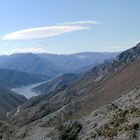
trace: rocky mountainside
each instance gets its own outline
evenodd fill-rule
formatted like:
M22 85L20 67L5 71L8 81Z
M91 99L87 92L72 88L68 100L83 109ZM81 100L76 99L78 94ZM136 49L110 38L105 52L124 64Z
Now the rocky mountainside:
M44 127L45 126L41 126L38 124L46 121L44 120L39 120L38 122L29 124L29 125L22 127L21 127L18 132L15 127L8 125L7 125L3 122L1 122L0 129L4 130L3 129L3 127L6 126L6 130L8 130L8 134L4 132L0 135L4 138L8 135L9 140L13 140L18 138L20 140L29 140L33 139L36 140L40 139L49 140L72 140L70 139L79 140L112 140L110 139L117 140L139 140L140 136L140 85L137 85L137 87L131 90L127 93L111 103L104 106L94 111L78 120L71 120L64 122L66 123L59 122L56 127L53 127L53 125ZM36 125L36 127L33 126Z
M64 74L57 77L48 81L47 82L40 85L32 89L34 91L38 93L42 93L46 94L52 92L53 92L59 89L68 87L73 82L80 77L79 76L79 75L74 74L70 73L66 74Z
M140 43L131 49L127 50L119 55L117 57L114 61L110 62L106 62L97 66L79 78L73 83L67 87L57 89L49 93L40 95L32 98L22 105L15 116L16 111L11 112L8 119L9 125L13 125L18 128L18 132L15 127L13 128L14 137L10 137L11 139L28 140L32 139L36 140L40 139L49 140L89 140L95 139L96 140L107 140L112 139L116 140L123 139L127 140L140 139L139 134L140 130L139 126L140 120L140 104L139 88L140 82ZM4 133L1 135L5 135Z
M132 140L140 138L140 86L139 84L137 87L131 90L126 94L121 97L110 104L107 105L98 110L93 112L87 116L80 120L83 127L81 131L78 135L79 139L83 140L90 139L106 139L104 140L113 139L118 139L116 140L123 139ZM85 134L87 135L82 135Z
M51 115L51 119L52 121L55 117L55 122L60 121L59 115L63 113L64 118L62 118L63 121L69 119L80 118L101 107L102 106L110 103L121 96L126 92L130 90L138 85L140 81L140 73L139 69L140 65L140 61L138 60L139 61L135 61L119 71L118 71L113 74L109 75L109 77L105 78L102 80L92 79L88 81L83 79L79 81L77 81L77 84L73 85L67 89L59 89L59 90L46 95L40 95L39 97L35 97L28 101L27 102L26 104L22 106L21 111L16 117L15 124L19 123L21 125L37 120L46 116L47 122L43 125L48 125L49 122L50 124L49 116ZM52 115L53 112L56 115ZM29 110L33 110L31 111L29 113ZM87 75L85 78L87 79Z

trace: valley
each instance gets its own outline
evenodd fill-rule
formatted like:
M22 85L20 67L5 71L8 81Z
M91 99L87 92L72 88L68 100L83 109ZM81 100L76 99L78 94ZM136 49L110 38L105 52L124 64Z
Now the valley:
M10 140L16 140L14 139L23 140L36 140L40 139L47 140L94 140L103 139L107 140L114 139L112 140L124 139L129 140L134 137L139 138L139 128L140 110L139 106L140 96L139 97L140 92L139 88L140 84L140 42L136 46L121 53L109 61L105 61L101 65L100 63L92 67L89 71L82 73L62 73L52 78L46 80L46 82L43 78L41 82L37 82L23 86L17 86L16 89L13 85L12 91L8 90L10 92L15 92L11 94L15 94L25 99L17 105L14 105L12 109L8 109L8 114L6 119L3 123L8 122L7 129L10 129L14 135L9 137ZM1 116L2 119L7 112L6 109L10 106L6 103L7 107ZM9 101L13 104L12 99L2 101L10 103ZM3 138L8 134L2 133L1 134ZM24 73L23 72L25 80L27 79ZM30 74L28 73L27 78ZM134 121L133 123L132 118Z
M79 140L120 140L118 139L130 140L139 139L140 121L140 94L139 86L140 88L140 43L135 45L135 46L120 53L110 52L103 53L91 52L86 52L67 55L62 55L42 53L38 54L32 53L18 53L4 56L0 56L0 140L33 140Z
M1 0L0 3L0 140L140 140L140 39L140 7L140 0L47 0Z
M26 86L10 89L13 91L19 94L25 96L28 100L30 98L38 95L39 94L32 90L33 88L40 85L44 83L46 83L46 80L45 82L41 82L33 84L31 84Z
M40 94L42 94L35 90L32 90L37 87L46 83L49 83L58 77L62 75L60 73L59 75L46 81L41 82L33 84L30 84L26 86L23 86L11 89L13 91L19 94L24 96L28 99L32 97L37 96Z

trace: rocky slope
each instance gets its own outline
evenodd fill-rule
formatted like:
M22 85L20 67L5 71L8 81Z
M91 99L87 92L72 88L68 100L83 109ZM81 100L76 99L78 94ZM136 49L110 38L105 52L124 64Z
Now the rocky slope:
M8 132L6 135L4 131L1 135L4 139L7 135L11 137L10 138L9 140L15 140L13 139L24 140L30 140L32 139L37 140L41 139L46 140L72 140L70 139L77 140L139 140L140 136L140 85L138 84L137 86L116 100L111 103L104 106L99 109L94 111L78 120L71 120L67 121L64 123L60 121L57 125L53 125L41 126L41 123L45 122L45 118L44 120L40 120L37 122L31 123L22 127L17 131L15 127L8 125L6 125L6 130L7 128ZM3 131L3 125L5 124L1 124L0 127Z
M54 92L54 91L62 88L67 87L73 82L80 77L79 76L79 75L74 74L70 73L66 74L64 74L57 77L53 79L48 81L48 82L42 84L32 89L34 91L39 93L43 93L48 94L46 93Z
M95 111L84 117L78 121L73 121L73 123L68 121L66 124L66 122L62 125L57 128L56 128L59 134L58 137L54 137L54 139L60 139L58 138L65 139L70 139L73 137L74 139L83 140L112 140L110 139L117 140L138 140L140 137L140 85L137 86L137 87L133 89L129 92L113 102ZM76 124L77 122L81 127L80 126L80 131L76 131L78 127ZM72 134L76 133L75 134L75 135ZM74 131L72 130L75 129Z

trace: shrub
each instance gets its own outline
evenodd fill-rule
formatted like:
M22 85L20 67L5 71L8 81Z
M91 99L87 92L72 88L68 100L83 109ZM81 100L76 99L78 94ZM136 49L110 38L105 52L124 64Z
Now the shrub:
M60 126L59 125L58 131L59 129L59 139L62 140L76 140L76 138L82 127L82 126L79 122L75 121L70 121L66 122Z

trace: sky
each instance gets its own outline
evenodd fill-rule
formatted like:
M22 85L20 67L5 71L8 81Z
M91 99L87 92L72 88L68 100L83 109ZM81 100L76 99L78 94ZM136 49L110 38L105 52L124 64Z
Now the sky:
M67 54L79 52L85 52L90 51L95 52L107 52L122 51L132 47L139 42L140 30L140 10L139 6L140 4L140 0L0 0L0 54L9 54L17 52L42 52L62 54Z

